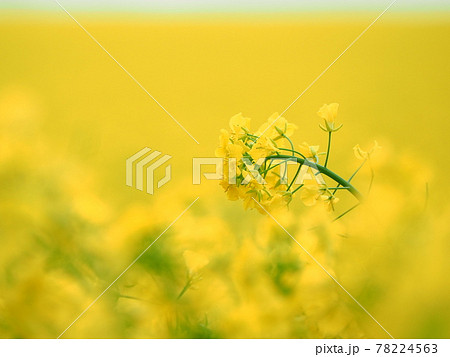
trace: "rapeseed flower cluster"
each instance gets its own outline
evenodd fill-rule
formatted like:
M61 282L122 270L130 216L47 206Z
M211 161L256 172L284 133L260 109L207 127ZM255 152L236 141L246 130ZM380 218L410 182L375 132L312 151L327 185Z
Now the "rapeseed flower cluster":
M251 132L251 120L241 114L237 114L230 119L229 130L221 130L219 140L219 146L215 151L216 156L223 158L224 171L223 179L220 183L230 200L243 199L245 209L255 208L263 212L285 207L290 203L294 195L299 191L300 198L306 206L312 206L321 201L329 211L333 211L339 199L336 195L342 189L349 191L360 201L362 197L359 192L350 182L354 176L346 180L327 168L330 152L332 134L342 128L343 124L337 124L336 120L339 106L337 103L323 105L317 113L324 123L318 126L328 133L328 144L326 152L321 152L318 145L310 145L305 142L295 147L291 137L298 128L295 124L290 123L283 117L275 113L262 125L255 132ZM365 152L357 145L354 149L356 156L366 161L378 147L377 143L369 152ZM293 178L288 179L288 164L298 165ZM323 176L334 181L333 185L326 182Z
M257 208L261 210L286 205L291 198L287 193L287 184L281 182L279 175L267 165L266 158L279 152L278 148L286 143L297 128L294 124L288 123L285 118L279 117L275 112L253 135L250 131L250 119L238 114L232 117L229 124L231 130L221 130L219 141L219 146L216 150L216 156L224 158L224 176L221 184L230 200L243 199L245 208ZM272 122L278 118L276 127L272 127ZM255 200L259 201L260 207Z

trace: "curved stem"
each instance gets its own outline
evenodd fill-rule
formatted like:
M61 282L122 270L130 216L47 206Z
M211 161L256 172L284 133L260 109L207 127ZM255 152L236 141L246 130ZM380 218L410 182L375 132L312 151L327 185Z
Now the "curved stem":
M263 171L264 174L267 174L268 171L277 167L291 160L287 159L289 160L283 160L285 161L276 164L272 166L271 167L272 162L270 163L268 168L264 170ZM267 161L268 160L264 161L267 162ZM289 158L291 157L290 155Z
M289 149L283 148L277 148L277 150L291 151L292 152L300 156L305 159L307 158L304 155L297 151Z
M294 145L290 138L284 134L281 136L288 140L289 144L290 143L292 155L294 155L295 149L294 150Z
M294 177L289 185L286 190L287 191L289 191L292 186L297 178L301 169L301 165L299 165L299 166L294 176Z
M300 164L303 165L303 164L316 169L321 173L325 175L333 180L345 188L356 198L361 202L363 198L362 194L350 183L332 171L325 167L305 159L293 156L285 155L278 155L266 157L266 160L278 158L279 159L285 159L289 158L296 161Z
M349 184L355 176L363 166L365 163L367 159L365 159L362 163L350 177L347 181ZM336 193L336 192L340 185L338 184L337 188L334 189L333 194Z

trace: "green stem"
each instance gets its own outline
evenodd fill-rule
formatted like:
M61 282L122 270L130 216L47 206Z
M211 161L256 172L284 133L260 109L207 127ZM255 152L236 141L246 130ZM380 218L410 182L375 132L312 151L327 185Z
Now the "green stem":
M281 136L288 140L289 144L290 143L292 155L294 155L295 149L294 150L294 145L290 138L284 134Z
M270 170L275 168L287 162L288 161L292 161L289 159L287 160L285 160L276 164L272 166L271 167L272 161L269 166L266 171L265 169L263 172L265 174ZM288 157L291 158L291 156ZM265 162L267 162L266 160Z
M186 284L183 288L179 295L177 296L177 300L179 300L185 293L190 287L192 283L192 279L190 278L189 278Z
M282 137L286 138L290 144L291 147L291 151L293 156L295 155L294 150L295 152L294 148L294 145L292 141L284 134L283 133ZM286 177L288 168L288 166L286 163L285 169L283 175L283 177ZM288 186L290 187L292 185L292 182L291 185ZM289 191L289 189L288 187L287 191Z
M360 203L358 203L347 210L334 219L333 222L334 222L341 218L347 214L360 205Z
M310 167L315 168L321 173L325 175L344 187L356 198L360 201L362 201L363 197L361 193L350 183L332 171L325 167L305 159L293 156L283 155L279 155L275 156L270 156L266 158L266 160L273 159L286 159L290 158L296 161L302 165L304 164Z
M287 188L287 190L285 191L289 191L289 190L294 183L301 169L302 165L299 165L299 166L296 172L294 177L291 182Z
M277 150L290 151L300 156L305 159L307 158L304 155L297 151L291 149L281 148L277 148Z
M295 193L305 185L303 184L299 185L292 193L293 195Z
M329 130L328 137L328 144L327 148L326 157L324 165L324 167L327 167L328 159L329 159L329 155L330 151L331 143L332 132L330 131Z
M272 163L272 161L269 162L269 166L267 169L267 161L264 161L263 165L263 169L262 171L265 179L266 174L270 169L270 167Z
M348 180L348 182L352 182L351 181L354 177L364 165L367 160L366 158L362 163L350 177Z
M350 177L347 181L350 183L355 176L364 165L366 161L366 158L362 163L355 171ZM339 185L334 189L333 194L334 195L339 187Z

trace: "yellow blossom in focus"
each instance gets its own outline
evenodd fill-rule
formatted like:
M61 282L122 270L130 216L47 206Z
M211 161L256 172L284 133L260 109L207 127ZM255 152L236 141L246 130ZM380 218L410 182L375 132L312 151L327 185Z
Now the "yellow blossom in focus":
M244 209L247 210L253 208L260 208L258 204L254 201L257 200L258 200L258 192L254 190L250 190L246 192L246 193L243 197L243 201Z
M259 138L256 141L249 152L249 155L254 159L252 160L257 161L262 158L269 156L274 153L277 149L271 140L264 136Z
M239 138L244 135L245 135L246 131L249 127L251 119L243 116L241 112L238 114L233 116L230 120L229 125L232 132L235 135Z
M220 129L219 142L219 146L216 150L215 153L217 157L222 157L227 155L227 148L230 143L230 135L228 131L224 129Z
M327 193L320 196L320 199L324 202L325 206L328 211L334 211L334 206L339 200L340 199L336 197L330 193L327 192Z
M285 208L289 202L291 197L288 195L284 195L284 196L278 193L277 194L273 196L269 199L263 202L262 204L269 212Z
M265 176L266 186L269 188L277 188L280 184L280 179L279 175L273 172L274 171L269 171L266 177ZM283 186L285 186L284 184Z
M304 142L300 145L299 146L299 152L305 156L306 158L311 159L315 162L317 163L318 161L319 146L310 146L308 143Z
M332 192L324 185L319 185L310 184L303 187L303 188L300 194L300 197L303 203L307 206L314 206L318 201L322 201L328 211L334 211L334 205L340 200L334 196Z
M219 140L219 145L215 152L216 156L224 158L224 176L220 184L226 193L228 199L233 200L243 199L244 209L255 208L261 212L287 206L293 195L286 191L286 185L281 185L279 175L270 170L271 162L261 162L261 159L279 153L278 143L283 143L287 136L292 134L297 127L275 113L259 129L254 135L250 131L250 119L245 117L241 114L237 114L230 119L231 132L221 129ZM230 158L236 158L236 173L229 172L230 166ZM277 119L276 125L271 125Z
M235 144L230 141L230 134L226 130L222 129L219 139L219 147L216 149L215 154L218 157L230 157L240 159L243 153L246 149L239 140L238 144Z
M250 120L239 113L230 119L231 132L224 130L220 131L219 146L216 150L216 156L224 158L224 175L221 184L229 200L243 199L244 209L255 208L263 213L283 207L287 207L298 190L304 204L311 207L318 201L322 201L330 211L338 200L328 189L325 182L314 182L315 180L309 179L304 188L305 169L304 164L297 158L305 158L315 163L319 164L319 146L304 142L295 150L294 145L289 136L293 134L297 126L290 123L276 112L255 132L250 131ZM338 104L334 103L322 107L318 113L325 121L326 125L325 131L337 131L334 121L337 114ZM289 161L294 162L297 167L292 173L292 177L287 181L288 172L287 165ZM235 158L236 172L230 172L231 164L230 158ZM278 172L284 168L279 165L286 165L282 180ZM302 183L297 183L299 178L303 178ZM329 153L328 146L327 157Z
M241 188L234 184L229 184L228 179L226 178L220 182L220 184L224 189L227 195L227 198L232 201L238 200L241 196Z
M278 113L274 113L268 118L266 123L262 124L256 132L255 134L258 136L266 136L273 140L277 140L281 138L283 134L287 136L291 136L297 128L296 124L289 123L284 117L280 117Z
M337 115L339 104L337 103L333 103L329 104L325 104L321 107L317 113L320 118L324 119L325 124L324 128L321 124L320 126L323 130L329 132L333 132L339 130L342 126L344 124L338 125L340 126L335 127L336 123L335 122Z

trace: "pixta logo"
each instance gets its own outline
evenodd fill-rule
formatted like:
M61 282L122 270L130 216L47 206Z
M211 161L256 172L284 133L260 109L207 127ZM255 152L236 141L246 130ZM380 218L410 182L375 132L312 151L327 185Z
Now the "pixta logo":
M146 193L153 195L154 191L154 176L155 170L172 158L168 155L158 156L162 153L156 150L152 152L150 148L147 147L134 154L126 160L126 185L132 187L135 182L135 187L139 190L144 191L144 179L146 176ZM170 164L165 167L165 176L157 182L157 187L158 189L171 180L171 166ZM135 175L133 175L133 168L135 165Z
M160 156L161 152L152 150L146 147L130 157L126 161L126 184L131 187L135 186L139 190L144 191L144 181L146 181L146 192L149 194L154 194L154 174L157 169L171 159L171 156L167 155ZM238 160L230 157L227 161L227 172L224 176L224 158L204 158L193 158L192 165L192 183L195 185L200 185L203 178L207 180L222 180L227 176L228 184L232 185L237 183ZM265 161L270 160L274 167L279 166L279 172L280 184L288 184L289 178L288 165L297 165L297 161L293 159L287 159L261 158L256 162L252 162L247 158L241 158L242 162L241 166L245 172L245 176L239 185L246 185L253 181L265 186L266 182L261 172L261 168ZM320 185L324 185L325 182L315 162L311 160L305 159L294 178L295 184L302 185L305 180L314 180ZM171 165L165 166L165 176L157 182L157 188L161 187L171 179ZM205 166L204 170L201 169Z
M208 180L224 180L224 158L193 158L193 185L200 185L202 176ZM311 160L305 159L294 179L296 185L301 185L307 180L314 180L320 185L324 185L325 182L315 162ZM240 184L245 185L253 180L258 183L263 185L267 184L264 178L261 174L260 169L268 158L260 158L257 162L253 163L249 159L244 157L242 160L246 174L243 180ZM293 159L270 159L273 165L279 167L280 184L288 184L289 180L288 166L293 165L297 166L297 161ZM236 184L236 180L238 168L238 161L234 158L227 158L227 164L228 170L227 175L229 185ZM202 173L202 166L214 166L214 172L206 172Z

